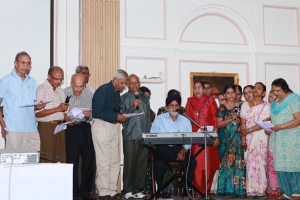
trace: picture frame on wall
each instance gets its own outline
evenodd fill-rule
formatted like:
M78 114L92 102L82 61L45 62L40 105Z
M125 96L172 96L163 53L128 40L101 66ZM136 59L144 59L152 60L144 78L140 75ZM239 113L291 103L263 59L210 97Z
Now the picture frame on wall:
M212 85L213 86L217 87L220 91L222 93L225 86L228 85L234 85L239 84L239 74L237 73L228 73L210 72L190 72L190 93L192 97L193 95L193 87L195 82L204 80L209 81Z

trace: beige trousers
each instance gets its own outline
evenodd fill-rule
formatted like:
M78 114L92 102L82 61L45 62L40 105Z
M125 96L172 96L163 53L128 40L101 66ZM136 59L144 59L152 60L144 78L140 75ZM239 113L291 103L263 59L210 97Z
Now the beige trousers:
M97 174L96 185L99 192L99 196L104 196L108 195L113 196L116 194L117 187L117 183L120 169L119 153L118 144L118 133L116 124L109 123L99 119L94 119L94 123L92 125L92 137L95 150L96 158Z
M6 147L7 149L16 148L30 148L36 150L36 151L40 151L40 141L39 132L8 132L8 133L6 136Z

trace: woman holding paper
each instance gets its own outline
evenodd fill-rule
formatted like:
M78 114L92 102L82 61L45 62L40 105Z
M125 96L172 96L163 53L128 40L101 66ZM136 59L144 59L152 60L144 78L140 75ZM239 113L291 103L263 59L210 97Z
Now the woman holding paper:
M255 124L255 122L266 121L270 121L270 104L264 101L263 99L266 93L266 87L262 82L258 82L254 85L253 92L253 100L246 102L242 105L240 116L241 116L241 128L242 146L245 151L245 159L247 172L246 175L246 189L248 197L266 198L265 193L267 186L267 174L266 169L267 165L268 145L268 136L261 127Z
M236 88L234 85L230 85L224 87L224 95L226 99L226 102L220 106L217 112L217 121L219 144L218 148L221 162L221 167L219 171L219 176L217 190L217 194L221 195L234 196L246 196L245 185L245 168L243 160L244 154L243 150L241 146L241 141L240 134L238 130L240 124L240 120L238 117L238 110L236 104Z
M293 93L284 79L280 78L272 81L272 91L277 98L273 103L271 107L271 118L274 125L272 129L273 131L271 135L271 143L273 151L274 161L274 168L277 173L279 185L284 194L284 195L277 199L283 199L300 200L300 165L299 163L300 147L300 98L298 94Z

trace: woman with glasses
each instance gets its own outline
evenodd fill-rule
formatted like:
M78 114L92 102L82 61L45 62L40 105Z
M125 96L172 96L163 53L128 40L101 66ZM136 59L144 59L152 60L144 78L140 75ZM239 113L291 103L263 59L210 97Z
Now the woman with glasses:
M205 124L208 126L214 126L214 130L216 130L216 118L217 104L212 96L208 96L204 94L204 84L200 82L195 82L193 86L193 94L195 95L187 99L186 108L186 113L193 120L202 128ZM217 148L213 146L207 146L208 170L208 182L207 189L209 194L211 187L213 181L214 173L219 169L219 165L218 152ZM196 157L197 163L196 169L194 175L194 185L205 195L205 179L204 156L204 150ZM192 154L194 155L201 147L197 145L192 145ZM199 129L198 126L192 123L192 131L196 133ZM218 141L216 139L215 143L216 145Z
M236 109L236 101L235 103L236 95L236 87L233 85L229 85L224 87L224 95L226 98L226 102L220 106L217 112L217 123L219 143L218 147L221 163L221 167L219 170L219 176L217 188L217 195L226 195L226 199L235 196L246 196L245 185L245 177L244 154L243 150L241 147L241 141L240 134L238 130L240 124L240 120L238 117L238 109Z
M271 144L273 152L274 160L274 168L277 173L279 185L284 194L276 199L283 199L300 200L300 166L299 162L300 158L300 125L300 98L298 94L293 93L286 81L281 78L277 78L272 83L272 91L277 98L273 103L270 110L271 112L271 119L274 126L272 129L271 138Z
M267 173L266 169L267 165L268 147L268 135L266 135L263 129L254 122L261 121L270 121L270 104L264 101L263 99L266 94L266 87L262 82L258 82L254 85L253 92L253 100L243 103L240 114L241 118L241 126L242 146L245 151L245 158L247 173L246 179L246 183L247 196L253 198L260 198L265 199L266 197L265 193L267 186Z

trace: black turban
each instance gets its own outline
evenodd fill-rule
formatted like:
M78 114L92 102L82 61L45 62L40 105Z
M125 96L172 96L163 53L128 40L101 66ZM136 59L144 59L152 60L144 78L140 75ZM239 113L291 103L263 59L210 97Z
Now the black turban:
M175 100L179 105L180 107L181 103L181 96L176 94L175 94L168 96L166 99L166 106L167 106L172 102Z

